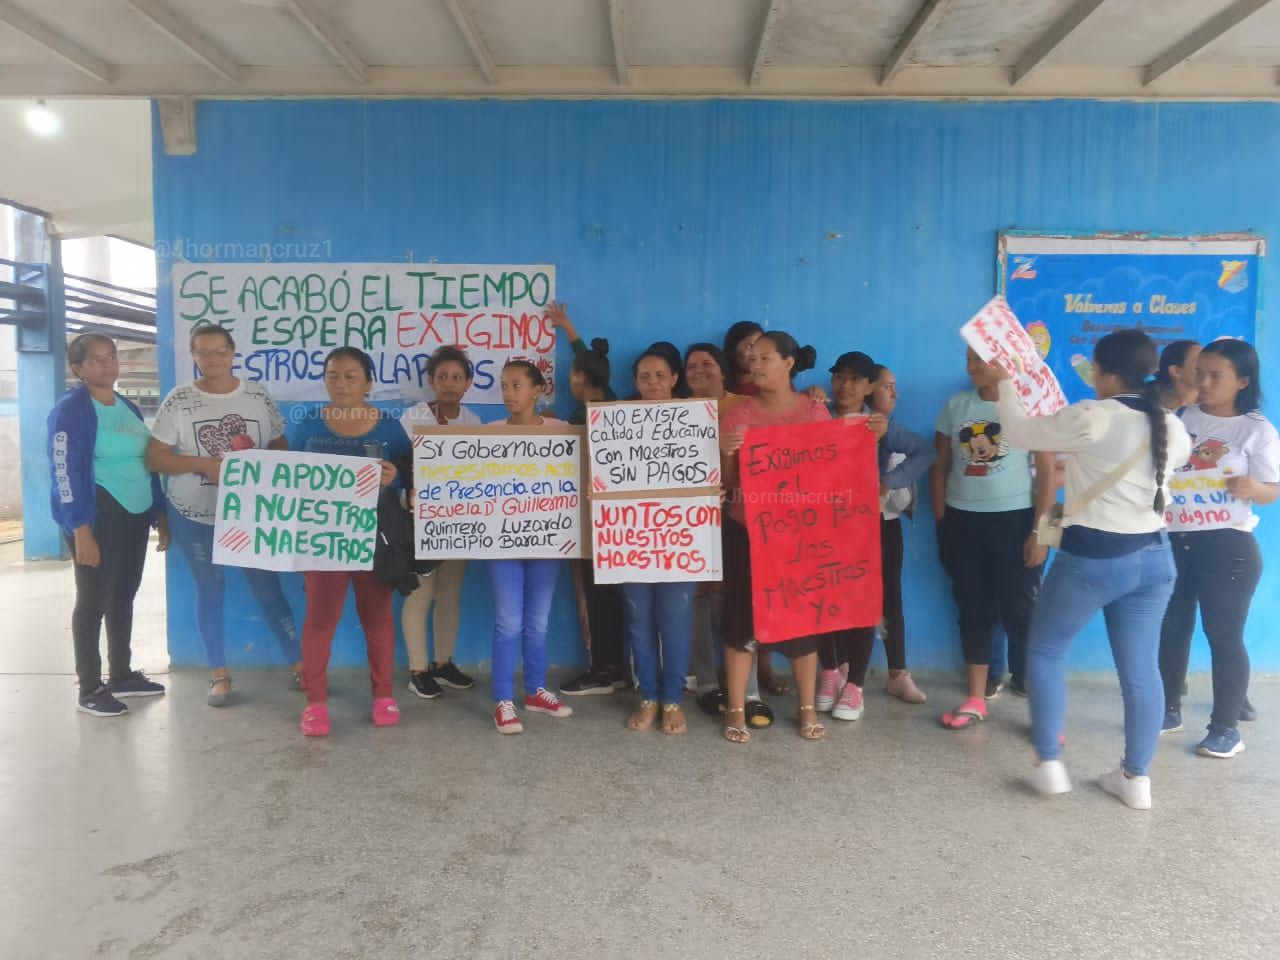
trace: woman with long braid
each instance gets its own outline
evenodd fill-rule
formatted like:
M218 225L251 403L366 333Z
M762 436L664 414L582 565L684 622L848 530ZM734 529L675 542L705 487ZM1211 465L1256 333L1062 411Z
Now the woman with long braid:
M1190 440L1180 421L1162 407L1156 382L1157 353L1154 341L1137 328L1110 333L1097 343L1093 359L1098 400L1076 403L1049 417L1028 418L1007 375L1003 370L998 390L999 415L1011 442L1028 449L1066 454L1066 489L1060 550L1045 580L1033 614L1028 647L1028 673L1033 740L1038 759L1031 782L1043 794L1069 792L1070 784L1061 756L1067 702L1066 655L1073 638L1098 611L1103 612L1121 686L1124 707L1125 751L1120 767L1101 776L1099 786L1133 809L1151 809L1151 784L1148 771L1159 737L1165 699L1158 666L1160 624L1174 584L1175 569L1164 521L1166 476L1189 457Z

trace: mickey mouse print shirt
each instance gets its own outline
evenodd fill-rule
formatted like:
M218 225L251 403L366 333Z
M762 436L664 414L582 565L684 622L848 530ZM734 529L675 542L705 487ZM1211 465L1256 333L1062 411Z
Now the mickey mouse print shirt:
M946 504L955 509L977 512L999 512L1031 508L1033 504L1033 483L1030 455L1026 450L1012 447L1003 435L996 402L982 399L975 388L952 395L944 407L934 429L949 440L951 452L951 463L946 482Z
M162 403L152 429L152 436L184 456L219 457L234 451L265 447L272 441L284 435L284 419L263 384L241 380L233 391L223 394L209 393L190 383L176 387ZM218 487L198 474L180 474L168 478L167 499L182 516L201 523L213 524Z

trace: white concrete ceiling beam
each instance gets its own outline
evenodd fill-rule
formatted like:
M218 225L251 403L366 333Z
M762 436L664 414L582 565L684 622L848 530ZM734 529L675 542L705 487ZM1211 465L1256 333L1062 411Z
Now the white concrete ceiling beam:
M950 0L924 0L906 29L895 44L881 70L880 85L888 85L905 65L919 40L936 24L946 10Z
M1030 74L1106 0L1077 0L1058 20L1036 39L1012 68L1011 79L1012 84L1017 85Z
M487 84L492 85L496 83L496 68L494 60L486 42L475 21L473 13L465 0L443 0L447 9L471 52L473 57Z
M48 50L85 75L102 84L111 82L112 70L110 64L42 21L6 0L0 0L0 21L6 24Z
M628 81L628 62L625 39L625 19L624 0L607 0L612 50L614 59L616 77L619 85L626 85Z
M283 4L300 24L308 30L356 84L365 84L367 77L367 65L356 52L350 39L342 29L323 13L315 8L313 0L283 0Z
M163 0L126 0L132 7L155 27L224 79L235 82L240 75L240 68L233 58L220 48L202 31L176 14Z
M759 84L763 69L767 62L771 51L773 35L775 31L777 22L781 15L785 4L785 0L770 0L765 13L757 40L755 52L748 76L748 84L754 86Z
M1143 86L1149 85L1186 61L1228 31L1269 4L1273 0L1237 0L1237 2L1219 12L1176 43L1145 68Z

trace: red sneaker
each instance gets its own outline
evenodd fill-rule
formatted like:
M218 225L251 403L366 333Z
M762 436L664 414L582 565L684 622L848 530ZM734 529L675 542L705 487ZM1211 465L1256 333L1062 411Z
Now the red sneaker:
M400 710L396 702L393 698L386 697L374 699L372 707L372 720L375 726L384 727L398 725L400 718Z
M494 717L495 726L500 734L519 734L523 732L523 726L515 709L514 702L507 700L497 702Z
M543 713L556 718L565 718L571 716L573 711L551 692L544 688L540 687L535 694L526 697L525 707L530 711Z

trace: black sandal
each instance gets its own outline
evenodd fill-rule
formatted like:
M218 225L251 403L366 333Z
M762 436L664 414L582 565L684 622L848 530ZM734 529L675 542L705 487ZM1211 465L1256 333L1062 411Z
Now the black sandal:
M762 729L770 727L774 721L774 713L767 703L759 700L754 700L746 702L746 714L748 722L753 728Z
M710 716L717 717L724 713L727 705L727 699L723 690L715 689L698 695L697 702L700 708Z

